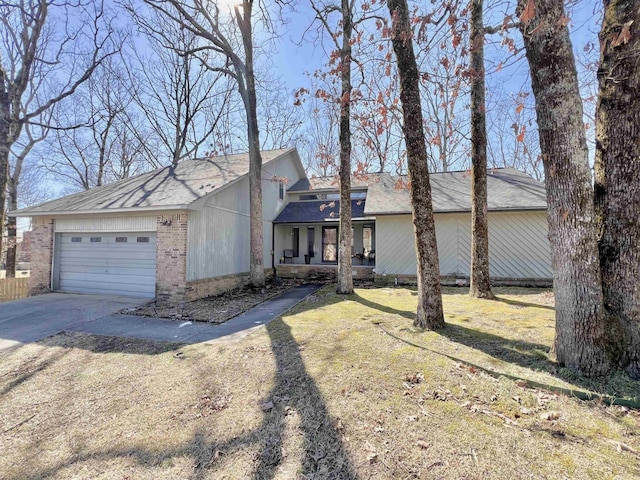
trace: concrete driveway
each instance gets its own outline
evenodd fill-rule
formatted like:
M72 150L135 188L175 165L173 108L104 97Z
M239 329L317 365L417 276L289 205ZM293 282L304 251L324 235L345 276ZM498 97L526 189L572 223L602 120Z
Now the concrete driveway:
M146 298L136 298L121 296L82 294L51 293L13 301L0 303L0 351L17 344L36 341L51 335L83 325L113 314L121 309L134 307L150 301Z
M130 315L114 315L120 310L134 307L149 301L149 298L139 298L105 295L52 293L10 302L0 303L0 351L27 342L33 342L63 331L81 332L91 334L137 338L160 341L187 343L236 341L245 337L256 329L276 318L319 289L320 285L308 285L299 286L281 295L266 301L221 325L187 321L183 322Z

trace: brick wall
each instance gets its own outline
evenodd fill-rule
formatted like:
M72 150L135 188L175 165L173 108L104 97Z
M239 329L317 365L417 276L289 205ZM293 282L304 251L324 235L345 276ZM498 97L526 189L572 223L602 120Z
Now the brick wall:
M335 279L337 275L337 265L314 265L292 264L276 264L277 276L284 278L288 278L328 280ZM352 272L354 280L371 280L375 277L373 271L375 267L358 266L353 268Z
M220 294L238 287L247 285L249 282L249 272L232 274L211 278L192 281L187 282L186 297L187 301L219 295ZM273 269L265 269L265 278L270 278L273 274Z
M51 291L51 273L53 249L54 227L54 221L50 218L44 218L34 217L31 241L32 242L31 265L31 270L28 285L29 295L35 295Z
M186 287L187 231L188 213L176 213L174 214L162 214L157 216L157 237L156 294L158 301L177 302L185 300Z

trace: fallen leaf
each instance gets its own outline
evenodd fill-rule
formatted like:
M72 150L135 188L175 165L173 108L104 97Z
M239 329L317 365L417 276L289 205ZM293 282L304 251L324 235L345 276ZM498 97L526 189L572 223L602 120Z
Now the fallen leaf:
M423 382L424 378L423 374L417 372L413 374L407 374L405 378L406 381L412 384L418 384Z
M540 415L541 420L553 421L559 419L560 417L560 413L556 411L551 411L547 412L544 412L544 413Z

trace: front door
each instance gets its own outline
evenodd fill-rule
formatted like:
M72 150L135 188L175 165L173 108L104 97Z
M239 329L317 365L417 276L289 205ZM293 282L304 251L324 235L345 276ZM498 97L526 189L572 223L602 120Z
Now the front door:
M329 263L337 263L337 251L338 227L326 227L322 226L322 262Z

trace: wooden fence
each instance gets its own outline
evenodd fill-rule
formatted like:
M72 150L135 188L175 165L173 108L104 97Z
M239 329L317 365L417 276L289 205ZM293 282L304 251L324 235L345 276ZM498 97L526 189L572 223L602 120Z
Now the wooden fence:
M20 299L28 296L28 278L11 278L7 279L0 279L0 302Z

